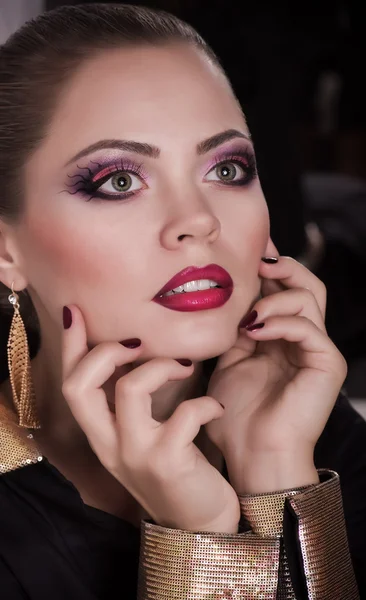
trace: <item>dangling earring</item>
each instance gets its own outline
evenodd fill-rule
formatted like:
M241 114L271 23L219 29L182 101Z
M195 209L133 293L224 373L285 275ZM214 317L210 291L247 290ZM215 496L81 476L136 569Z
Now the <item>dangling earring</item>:
M35 395L31 374L29 350L27 336L24 324L19 311L20 306L18 301L19 297L14 291L14 281L12 284L12 294L8 296L8 300L14 306L14 312L9 334L7 348L9 373L13 396L13 400L19 417L19 425L22 427L35 429L40 427L40 423L36 412Z

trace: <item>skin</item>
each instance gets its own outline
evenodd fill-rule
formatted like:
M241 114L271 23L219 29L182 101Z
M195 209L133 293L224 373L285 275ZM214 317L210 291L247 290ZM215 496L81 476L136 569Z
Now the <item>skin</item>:
M154 414L163 420L181 400L195 395L201 360L220 354L232 346L236 338L238 324L259 291L258 265L268 243L269 225L267 208L258 179L248 188L232 188L203 179L219 150L251 146L246 140L231 141L203 156L197 156L196 145L215 134L234 128L249 136L245 120L225 78L201 53L191 47L178 45L158 48L134 48L105 52L82 66L70 81L61 98L46 139L31 157L25 169L26 207L21 222L15 227L2 226L1 280L8 286L14 281L16 291L27 287L39 316L43 344L31 367L42 424L38 437L48 455L76 483L85 465L80 466L75 474L69 466L72 449L83 447L85 436L76 423L61 392L61 362L62 306L74 303L82 310L86 324L89 349L101 342L137 338L143 340L143 350L136 365L155 356L179 358L188 357L195 362L196 370L188 381L168 382L153 397ZM135 162L143 164L148 176L147 188L140 196L125 203L118 201L90 202L64 191L71 175L90 161L112 156L117 160L126 155L120 151L100 151L64 167L76 153L100 139L130 139L159 146L161 153L159 159L137 156ZM216 310L185 313L168 310L152 302L152 298L173 275L188 265L201 266L216 262L229 272L235 283L234 293L227 304ZM107 387L110 403L114 401L114 383L124 371L118 370ZM93 504L99 503L93 494L85 491L84 496ZM78 487L89 487L88 481Z
M104 442L116 438L113 423L107 422L115 401L119 423L128 423L125 401L116 402L116 383L122 399L128 396L125 383L130 373L143 373L148 378L149 361L165 373L159 385L151 383L145 390L151 399L153 423L168 422L164 431L169 431L174 410L190 398L199 398L204 392L200 384L201 361L214 356L222 356L208 392L212 398L191 404L198 426L189 432L195 439L201 425L209 423L200 446L211 465L219 466L222 454L229 463L236 492L263 491L269 468L256 444L242 447L239 440L249 421L246 411L241 411L242 427L237 433L242 459L227 445L238 389L243 390L243 379L233 367L238 360L247 360L255 351L257 339L272 332L238 332L239 322L257 300L263 278L276 279L260 257L277 253L269 237L268 211L258 178L246 187L232 187L212 178L213 158L224 151L252 147L247 138L234 139L203 155L197 155L196 145L221 132L234 129L249 137L246 122L223 74L199 50L180 44L156 48L134 48L104 52L83 64L64 89L45 140L30 158L25 168L26 208L18 226L1 225L0 280L10 287L12 280L16 291L27 287L38 313L42 335L41 349L31 364L42 428L35 436L43 452L76 486L85 502L138 523L143 509L163 523L158 507L172 505L164 491L153 506L121 459L121 448ZM134 154L102 150L64 166L79 151L101 139L127 139L159 147L160 158L136 157L148 177L140 194L125 201L85 201L85 197L67 192L67 184L80 166L112 156L116 162L123 156L136 162ZM230 273L236 287L229 301L218 309L186 313L168 310L150 300L174 274L189 265L201 266L216 262ZM271 479L271 490L290 484L316 483L317 475L311 458L315 435L299 451L300 460L288 462L294 445L283 448L269 445L268 452L277 451L280 477ZM215 507L205 528L217 531L236 531L238 517L236 500L204 463L200 462L204 476L217 484L217 496L230 497L224 509ZM101 368L99 385L105 393L99 415L85 384L86 363L91 374ZM330 352L332 369L339 373L340 359L324 333L325 354ZM71 307L74 321L69 332L62 331L62 306ZM108 352L116 367L103 380L101 351ZM140 338L143 344L136 350L126 350L117 342L130 338ZM200 521L181 523L171 514L168 525L194 529ZM257 406L267 401L271 391L254 389ZM139 449L139 465L145 464L143 457L162 441L153 439L149 448ZM310 305L321 303L319 288L310 274L313 289ZM308 276L301 270L294 287L308 287ZM283 322L272 335L273 339L289 337ZM188 370L171 359L189 357L194 363ZM142 415L135 412L133 425L143 428ZM289 314L299 314L291 299L286 307ZM326 409L329 413L336 392L332 387ZM256 480L252 465L255 452L259 456ZM197 459L192 443L187 461ZM96 425L98 419L111 429L100 430ZM187 415L179 411L182 431ZM225 403L225 420L217 402ZM6 383L1 390L10 398L9 387ZM271 294L271 288L262 288L263 295ZM262 372L258 370L258 381L263 381ZM295 376L294 365L290 365L291 376Z

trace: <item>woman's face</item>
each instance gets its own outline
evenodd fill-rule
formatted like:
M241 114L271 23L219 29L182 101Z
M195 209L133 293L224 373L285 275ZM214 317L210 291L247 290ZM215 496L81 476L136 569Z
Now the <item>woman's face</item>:
M143 359L155 356L185 357L201 360L223 353L236 341L239 322L259 293L258 267L269 239L269 224L266 204L255 171L253 150L244 118L223 75L195 48L177 44L158 48L146 47L107 51L85 63L65 89L45 139L26 167L26 213L16 234L27 284L42 323L52 321L62 330L62 305L76 304L84 314L90 347L102 341L118 341L128 338L141 338L144 348ZM234 286L231 297L220 307L194 311L172 310L153 301L154 296L177 273L188 266L202 267L214 263L230 273Z

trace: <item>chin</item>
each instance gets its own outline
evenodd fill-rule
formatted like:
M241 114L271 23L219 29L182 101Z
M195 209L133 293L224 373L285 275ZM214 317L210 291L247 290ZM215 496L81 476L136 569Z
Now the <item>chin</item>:
M199 362L219 356L229 350L236 342L238 334L237 327L235 327L232 332L212 331L206 333L200 332L200 335L188 336L184 336L185 339L175 339L159 340L159 348L151 348L151 354L148 358L160 356L175 358L189 358L190 360Z

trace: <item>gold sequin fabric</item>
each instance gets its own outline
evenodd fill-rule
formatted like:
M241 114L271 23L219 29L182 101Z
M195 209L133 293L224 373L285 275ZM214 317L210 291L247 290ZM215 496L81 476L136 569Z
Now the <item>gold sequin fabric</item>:
M0 473L4 473L41 461L42 457L35 444L32 433L28 430L18 425L18 419L15 412L5 405L0 403Z
M283 533L282 526L285 502L290 505L285 510L292 510L297 520L301 552L309 600L357 600L359 596L351 563L346 533L339 479L335 472L319 471L322 482L318 485L275 493L239 497L245 531L239 534L197 533L166 528L146 522L142 522L138 596L138 600L222 600L226 599L247 600L295 600L289 569L281 538ZM18 424L16 412L6 405L0 403L0 473L6 473L42 460L31 432Z
M297 518L301 552L309 600L357 600L359 596L350 557L345 525L339 478L335 472L323 469L318 471L321 482L318 484L271 494L239 496L243 522L245 526L264 538L283 536L283 520L286 498ZM292 584L288 562L284 546L281 544L277 600L296 600Z
M325 480L316 487L316 491L306 490L302 493L293 497L289 500L291 507L298 518L301 552L307 584L309 600L357 600L359 596L350 557L343 510L343 505L339 480L339 476L333 472L319 471Z
M296 495L308 487L302 487L289 490L281 491L277 493L266 493L255 495L239 496L241 508L243 527L250 529L261 537L271 537L277 535L282 536L283 528L283 519L284 507L286 498ZM292 584L286 552L282 544L280 555L280 565L278 577L279 582L277 596L277 600L295 600L295 595Z
M144 521L141 532L141 552L138 595L138 600L208 600L241 599L275 600L278 577L280 540L275 538L263 539L250 532L235 534L196 533L161 527Z
M283 518L284 506L286 498L290 497L303 491L309 488L305 487L297 488L290 490L286 490L274 493L265 493L254 495L247 495L239 496L243 525L254 532L263 537L277 535L282 535L283 527Z

